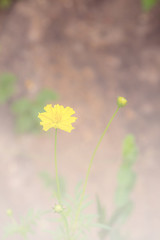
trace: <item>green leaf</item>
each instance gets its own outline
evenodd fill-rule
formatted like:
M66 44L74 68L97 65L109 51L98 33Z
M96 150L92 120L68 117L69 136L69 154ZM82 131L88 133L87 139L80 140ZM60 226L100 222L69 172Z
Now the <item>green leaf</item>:
M137 159L138 151L135 141L135 139L133 135L128 135L124 140L122 150L123 160L124 164L129 165L130 165L134 164Z
M134 186L136 179L136 175L133 170L133 164L136 162L137 158L138 151L137 148L135 141L135 139L133 135L129 135L124 139L123 144L122 153L123 159L122 163L118 172L117 181L117 186L115 194L115 201L116 207L120 208L124 206L129 202L130 198L130 194Z
M15 76L9 73L4 73L0 75L0 103L4 103L12 97L15 92L15 88L16 78Z
M127 166L122 166L119 171L117 179L118 181L118 188L131 189L133 188L135 182L136 176L136 175L132 170L132 169L125 167Z
M119 169L117 176L117 185L114 198L115 200L115 210L110 219L108 223L109 226L114 226L110 233L110 238L114 240L119 240L124 239L121 235L121 230L120 232L121 225L125 223L131 213L133 208L133 204L131 200L130 201L131 195L131 193L135 184L136 179L136 175L133 169L134 165L137 160L138 152L137 147L134 136L132 135L128 135L124 140L123 142L122 155L123 156L122 163Z
M128 169L127 167L122 165L119 171L117 179L118 180L117 187L115 194L115 202L117 207L121 207L123 206L128 202L130 198L130 194L134 186L136 178L136 174L134 173L130 167Z
M124 189L118 188L115 194L115 201L116 207L121 207L125 205L129 201L130 189Z

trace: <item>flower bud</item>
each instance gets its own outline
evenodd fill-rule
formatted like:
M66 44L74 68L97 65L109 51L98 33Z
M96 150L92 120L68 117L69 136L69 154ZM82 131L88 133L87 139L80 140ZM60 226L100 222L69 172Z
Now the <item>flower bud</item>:
M8 216L12 216L13 214L12 210L11 209L7 209L6 213Z
M117 100L117 104L119 108L126 106L127 102L126 98L122 97L118 97Z
M54 208L54 211L57 213L61 213L62 212L64 208L59 204L56 204Z

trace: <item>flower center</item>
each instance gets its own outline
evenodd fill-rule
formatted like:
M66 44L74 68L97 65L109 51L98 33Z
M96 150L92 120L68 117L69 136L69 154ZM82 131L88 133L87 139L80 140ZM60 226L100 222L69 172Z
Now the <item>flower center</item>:
M55 122L57 123L61 122L62 116L60 114L56 114L55 117Z

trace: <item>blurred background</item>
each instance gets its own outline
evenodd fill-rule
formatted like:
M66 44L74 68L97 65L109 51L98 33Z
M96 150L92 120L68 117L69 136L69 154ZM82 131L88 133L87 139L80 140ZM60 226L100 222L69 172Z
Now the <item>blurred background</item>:
M158 240L160 236L160 154L159 150L160 130L159 124L160 116L160 2L151 0L116 0L112 1L104 0L27 0L0 0L0 163L0 239L2 238L3 230L10 220L6 213L6 209L11 208L16 219L25 214L30 208L46 210L54 206L55 202L51 196L51 192L47 190L43 181L49 181L48 172L54 179L54 129L44 133L39 126L38 113L42 111L44 106L49 103L55 104L57 103L72 107L75 111L78 119L74 125L75 129L71 134L59 131L57 153L60 175L64 177L68 191L72 193L76 183L84 177L93 150L103 130L116 108L116 100L119 95L127 98L129 104L118 113L102 143L97 153L92 170L87 189L87 193L96 206L94 199L97 194L106 210L108 219L112 214L114 207L114 195L117 184L117 175L123 159L122 146L125 137L129 134L133 134L138 150L138 155L133 169L136 174L136 180L130 196L133 203L133 210L121 230L127 235L127 240ZM44 232L38 235L28 236L30 240L43 240L47 238ZM24 239L17 236L12 236L8 239ZM122 239L117 236L111 238L117 240ZM109 235L104 239L111 239ZM95 236L95 240L100 239Z

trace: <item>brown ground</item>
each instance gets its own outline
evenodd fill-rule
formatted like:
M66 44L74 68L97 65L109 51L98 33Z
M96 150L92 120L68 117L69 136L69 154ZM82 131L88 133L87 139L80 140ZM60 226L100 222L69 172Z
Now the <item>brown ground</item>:
M116 106L116 97L123 94L128 100L128 106L119 113L103 142L101 147L97 154L88 186L88 193L92 199L97 191L108 208L109 215L113 207L112 200L116 179L116 173L121 160L121 143L127 133L134 133L139 147L139 159L136 165L137 183L133 195L135 206L134 211L126 226L131 240L158 240L160 236L160 193L159 189L160 173L159 153L160 83L160 8L156 8L148 14L142 13L138 0L90 1L86 4L79 4L73 7L71 1L64 0L52 1L39 0L31 1L18 1L8 12L1 12L0 19L0 70L13 72L18 76L19 84L17 91L17 96L26 93L25 81L29 79L35 82L35 89L28 94L30 98L37 91L45 86L56 90L60 96L60 103L75 108L78 119L75 125L76 129L71 134L59 133L58 146L58 155L60 171L68 180L68 184L73 188L73 184L84 176L92 150ZM10 207L16 212L17 217L31 207L47 209L54 204L49 194L42 185L37 175L43 169L47 169L54 174L54 168L50 170L52 166L53 146L52 134L31 135L16 135L13 130L14 122L7 104L0 107L1 111L0 124L0 155L1 159L0 176L1 197L0 212L0 227L9 221L5 214L5 210ZM46 235L36 238L44 240ZM30 240L36 240L32 236Z

